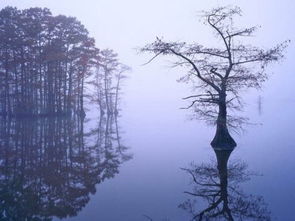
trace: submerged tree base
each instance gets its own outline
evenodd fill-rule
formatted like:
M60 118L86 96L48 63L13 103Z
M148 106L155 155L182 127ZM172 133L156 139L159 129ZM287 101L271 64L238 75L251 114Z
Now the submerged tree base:
M227 129L217 129L215 136L211 142L211 145L214 149L219 150L233 150L237 145L234 139L232 138Z

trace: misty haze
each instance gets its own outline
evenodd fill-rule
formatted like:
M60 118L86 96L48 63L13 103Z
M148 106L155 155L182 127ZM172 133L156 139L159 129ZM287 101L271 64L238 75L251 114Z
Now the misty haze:
M210 1L176 0L151 1L77 0L27 0L1 0L0 7L0 220L7 221L120 221L271 221L295 221L294 209L295 163L294 112L295 108L293 63L295 32L293 28L295 4L292 0L251 1L215 0Z

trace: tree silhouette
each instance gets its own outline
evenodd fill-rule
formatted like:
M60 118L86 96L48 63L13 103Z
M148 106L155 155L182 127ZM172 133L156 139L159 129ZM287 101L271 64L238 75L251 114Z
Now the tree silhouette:
M121 84L126 77L125 73L131 69L119 61L118 56L113 50L109 49L99 51L96 59L94 63L96 70L92 77L88 79L87 84L91 86L94 91L89 92L87 96L90 100L90 102L95 103L99 105L100 113L104 114L106 110L108 115L116 114L117 115L119 111L119 107L118 103L120 98Z
M119 171L120 165L132 157L127 152L128 148L121 143L118 122L118 101L120 97L120 84L124 76L125 66L118 61L117 54L111 50L100 50L95 47L95 41L88 36L88 32L82 24L74 18L61 15L54 17L48 9L36 8L21 10L10 7L6 7L0 11L0 116L0 176L0 220L37 220L50 221L53 217L64 218L70 216L76 216L88 202L91 194L95 193L97 184L114 177ZM98 119L98 127L85 132L84 125L90 119L84 119L84 97L91 98L90 102L98 101L101 112ZM91 94L87 85L91 86L97 93ZM34 118L15 118L29 116ZM35 116L46 116L42 118L35 118Z
M88 32L85 28L76 18L63 16L64 15L53 16L49 10L45 8L33 8L22 10L10 7L6 7L0 11L0 114L3 116L42 116L67 114L74 112L84 114L83 103L85 80L93 72L92 60L95 59L99 51L95 46L94 40L88 36Z
M149 62L161 55L166 56L170 56L176 59L173 63L173 67L180 67L186 69L188 73L180 80L190 82L194 82L196 90L202 91L197 94L189 96L183 99L192 99L192 103L188 108L193 107L195 112L203 119L216 122L217 128L215 136L211 143L212 147L225 148L231 149L237 145L228 131L228 108L239 110L242 106L240 92L244 88L259 88L263 82L267 79L266 67L271 63L280 60L283 56L283 50L287 47L288 41L282 43L270 49L266 50L253 46L241 41L242 38L252 36L258 27L242 28L234 27L233 22L235 16L241 16L241 9L238 7L219 7L207 12L203 12L203 17L204 23L212 29L221 46L217 47L208 47L195 43L189 44L185 42L166 42L159 38L156 41L141 48L141 52L145 52L155 54Z

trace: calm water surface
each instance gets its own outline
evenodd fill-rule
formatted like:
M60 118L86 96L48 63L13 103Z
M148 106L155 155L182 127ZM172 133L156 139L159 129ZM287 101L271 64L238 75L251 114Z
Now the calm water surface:
M198 176L218 180L215 154L210 145L215 129L199 121L189 121L185 111L179 109L180 103L177 97L173 101L169 100L139 105L134 102L125 103L119 117L105 115L101 117L96 109L91 109L85 119L75 118L60 118L15 120L1 119L0 165L1 173L1 210L8 216L13 218L4 220L58 220L62 218L68 220L96 220L111 221L122 220L127 221L152 220L189 220L193 217L188 211L178 207L188 199L198 199L193 205L197 212L210 206L203 198L189 196L185 191L192 192L196 186L189 173L181 169L203 166L212 166L209 174L197 174ZM232 133L239 146L230 154L229 164L228 187L236 182L243 194L244 200L251 199L255 207L262 207L261 214L270 212L271 220L294 221L295 151L294 140L294 100L264 98L261 112L255 98L245 110L255 124L245 126L245 132L238 134ZM244 180L234 174L248 173L256 175ZM236 202L231 206L233 215L241 215ZM232 169L232 165L241 165L248 167ZM256 198L263 201L254 202ZM252 220L244 218L240 220Z

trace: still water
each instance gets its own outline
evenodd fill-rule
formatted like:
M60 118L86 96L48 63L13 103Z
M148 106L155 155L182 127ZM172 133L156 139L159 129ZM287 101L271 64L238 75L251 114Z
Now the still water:
M290 221L294 220L295 153L294 140L294 131L292 127L294 101L263 99L263 105L253 102L247 110L254 124L246 125L244 132L232 133L238 145L232 152L214 152L210 145L215 129L199 121L187 119L185 111L175 108L180 104L167 101L148 106L128 106L117 116L105 114L101 116L95 108L90 109L85 120L78 117L63 118L17 119L1 119L0 154L1 220L58 220L63 219L76 221L89 220L118 221L161 220L189 220L204 210L203 218L209 220L275 220Z

